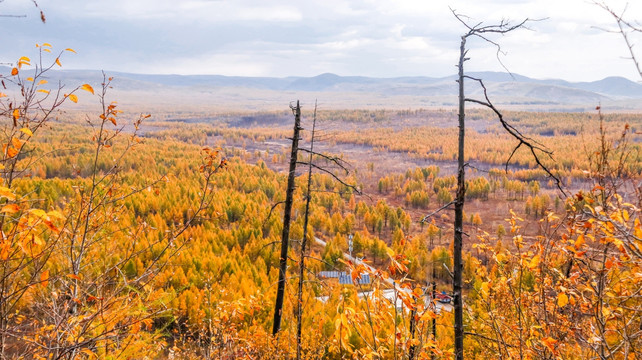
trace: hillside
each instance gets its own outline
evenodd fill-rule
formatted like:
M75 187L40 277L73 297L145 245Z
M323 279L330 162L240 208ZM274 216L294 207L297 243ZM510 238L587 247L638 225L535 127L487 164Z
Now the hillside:
M296 98L311 103L317 98L328 108L404 108L449 107L454 105L456 98L456 84L454 75L439 78L421 77L376 78L356 76L343 76L327 73L312 77L249 77L210 75L160 75L107 72L108 76L113 76L114 94L127 105L145 104L156 107L163 106L171 99L173 103L172 107L202 104L213 109L279 110ZM484 79L494 103L516 109L546 111L582 111L592 109L597 103L612 111L639 110L642 106L642 85L620 77L610 77L597 81L575 83L557 79L539 80L516 74L489 72L469 73L469 76ZM97 70L64 70L49 72L49 81L67 84L89 82L97 86L102 80L102 72ZM481 96L481 89L471 81L468 86L472 95ZM4 73L8 68L0 68Z

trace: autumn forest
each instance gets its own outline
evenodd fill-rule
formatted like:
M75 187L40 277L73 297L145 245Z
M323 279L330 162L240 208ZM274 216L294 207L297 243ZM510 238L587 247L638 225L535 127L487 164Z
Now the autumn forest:
M516 30L521 25L469 25L464 17L458 83L477 90L474 98L462 95L454 106L399 107L338 107L321 98L286 102L278 109L218 109L176 105L120 104L117 75L102 73L100 81L49 81L77 51L40 43L0 74L1 157L0 162L0 359L640 359L642 355L642 112L610 109L594 102L588 111L548 111L494 103L492 89L481 79L466 75L466 42Z

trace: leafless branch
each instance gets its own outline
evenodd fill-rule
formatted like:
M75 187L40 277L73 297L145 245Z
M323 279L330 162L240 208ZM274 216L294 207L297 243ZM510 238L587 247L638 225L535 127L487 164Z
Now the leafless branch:
M502 19L499 24L483 26L483 22L479 22L474 25L470 25L467 21L471 21L471 18L465 15L457 13L457 11L450 7L450 10L457 20L465 26L469 31L463 37L468 37L475 36L495 46L496 50L496 57L499 63L510 76L513 77L512 73L505 65L502 61L500 55L506 55L499 43L491 39L484 34L498 34L503 35L518 29L522 29L531 30L527 25L528 23L546 20L546 18L538 19L534 19L526 18L518 23L511 23L511 21L507 19Z
M631 56L630 58L633 62L640 77L642 77L642 68L637 58L633 49L634 45L628 35L632 32L637 32L642 33L642 25L635 25L624 19L624 15L626 12L626 6L621 13L617 13L603 1L594 1L593 3L608 12L615 20L618 27L617 31L601 29L608 32L619 33L623 38Z
M420 222L420 223L424 223L431 217L443 210L447 208L455 203L455 201L453 200L441 207L425 216L424 216Z
M344 186L349 188L353 190L355 192L360 195L362 194L361 190L355 185L349 184L335 174L331 171L324 168L313 163L305 162L297 162L297 164L303 165L310 166L327 174L328 174Z
M263 220L262 227L266 227L265 226L267 222L270 218L273 212L278 205L283 204L286 202L284 201L280 201L276 203L271 207L271 208L268 214L268 215L264 221Z
M482 101L470 98L466 98L465 101L480 104L490 109L495 113L503 127L509 134L519 141L518 145L514 148L505 164L506 170L509 162L517 150L523 145L527 147L531 153L538 166L546 172L548 176L555 180L557 188L566 196L566 192L563 190L561 180L548 169L541 161L537 151L543 153L553 161L553 152L544 147L544 145L531 138L524 135L505 120L502 113L497 109L489 99L485 85L481 79L476 78L469 76L464 76L467 78L478 82L483 90L484 96L486 101Z

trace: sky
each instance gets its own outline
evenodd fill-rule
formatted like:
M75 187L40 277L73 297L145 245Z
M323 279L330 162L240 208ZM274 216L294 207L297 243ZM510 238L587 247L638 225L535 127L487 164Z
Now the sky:
M452 14L450 8L468 17L470 23L494 24L504 19L517 23L527 18L540 20L528 23L530 28L491 38L501 44L503 52L498 62L496 47L479 39L471 39L467 71L504 71L502 63L512 72L539 79L557 78L572 81L594 81L610 76L622 76L635 81L642 80L629 57L628 50L620 35L603 31L614 28L614 18L588 0L333 0L37 0L48 21L44 24L40 22L40 15L31 0L5 0L0 3L0 15L26 15L26 18L0 17L0 63L10 63L24 55L32 57L37 54L36 43L50 42L56 50L73 48L78 54L65 54L61 61L65 69L87 69L154 74L207 74L280 77L293 76L313 76L328 72L346 76L390 77L409 76L441 77L455 74L460 38L466 29ZM642 22L642 1L630 0L625 16ZM605 0L612 8L622 11L628 2L622 0ZM642 36L632 38L642 50Z

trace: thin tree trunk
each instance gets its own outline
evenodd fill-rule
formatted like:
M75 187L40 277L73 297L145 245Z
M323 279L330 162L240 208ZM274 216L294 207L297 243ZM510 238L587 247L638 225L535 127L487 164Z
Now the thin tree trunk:
M297 161L298 148L300 125L300 107L298 100L294 109L295 117L295 121L292 142L292 148L291 153L285 204L284 205L284 215L280 257L279 276L276 301L274 313L273 328L272 334L275 335L279 332L281 323L285 287L287 262L289 241L289 235L291 216L291 211L293 200L293 194L295 186L295 173Z
M453 258L454 262L453 276L454 314L455 360L463 360L463 341L464 337L463 320L462 279L462 272L463 268L462 261L463 213L465 189L464 151L465 121L464 71L466 37L462 35L460 49L460 55L458 67L459 99L459 111L458 118L459 124L458 147L458 168L457 187L455 203L454 244Z
M297 344L297 360L301 360L301 343L302 321L302 302L303 282L305 266L305 252L307 241L307 235L309 215L309 209L311 197L311 180L314 145L314 141L316 121L316 116L317 106L315 102L315 106L313 118L313 124L311 136L311 140L308 169L307 193L304 217L303 236L301 243L299 267L299 277L297 299L297 334L296 338Z
M416 322L417 310L413 309L410 314L410 330L409 328L411 342L415 339L416 329ZM409 349L409 353L408 358L410 360L414 360L415 358L416 349L416 345L412 344Z
M432 273L431 277L432 281L432 291L431 298L435 311L437 310L436 308L435 297L437 289L436 286L436 272L435 265L434 261L431 261L432 265ZM433 341L437 342L436 321L436 315L432 319L432 327L431 329L433 337ZM433 238L432 236L430 239L430 246L431 256L434 249ZM435 359L435 355L434 352L431 352L431 359Z

